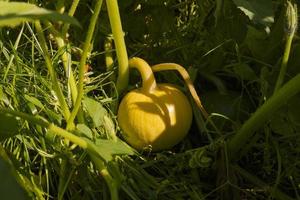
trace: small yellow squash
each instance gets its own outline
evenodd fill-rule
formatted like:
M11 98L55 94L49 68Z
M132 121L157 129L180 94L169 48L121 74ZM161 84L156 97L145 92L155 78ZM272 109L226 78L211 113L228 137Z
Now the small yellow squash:
M120 103L118 111L118 121L119 125L122 130L124 138L131 146L139 150L149 147L153 151L158 151L171 148L183 139L188 132L192 121L192 108L186 96L181 91L171 84L156 84L156 82L151 68L144 60L135 57L129 60L129 66L132 67L137 68L141 74L143 83L141 88L136 89L127 93ZM153 67L157 71L164 70L159 66Z

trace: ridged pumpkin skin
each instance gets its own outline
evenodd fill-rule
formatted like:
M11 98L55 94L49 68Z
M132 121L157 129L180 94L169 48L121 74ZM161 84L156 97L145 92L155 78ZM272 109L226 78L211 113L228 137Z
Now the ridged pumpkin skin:
M118 115L118 120L120 128L122 129L125 140L133 147L140 150L151 145L152 147L152 151L158 151L171 148L183 139L187 134L192 122L192 111L191 106L186 96L179 90L175 87L169 84L160 84L150 93L146 93L139 89L134 90L128 93L122 100L119 106Z

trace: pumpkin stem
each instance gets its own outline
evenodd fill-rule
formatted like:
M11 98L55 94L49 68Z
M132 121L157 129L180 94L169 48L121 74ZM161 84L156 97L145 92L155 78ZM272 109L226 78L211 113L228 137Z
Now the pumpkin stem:
M167 70L174 70L178 71L184 80L195 102L198 107L202 113L205 118L207 119L209 115L206 110L205 110L197 93L189 75L185 68L178 64L174 63L163 63L159 64L152 66L152 71L155 72Z
M142 79L142 88L143 92L147 93L151 93L156 87L156 81L150 66L149 65L146 61L142 59L137 57L134 57L129 60L129 67L131 68L135 68L140 72Z

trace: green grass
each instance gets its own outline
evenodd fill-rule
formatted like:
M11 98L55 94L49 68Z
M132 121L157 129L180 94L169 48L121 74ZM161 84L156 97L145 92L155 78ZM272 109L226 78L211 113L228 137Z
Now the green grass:
M114 63L107 72L105 60L108 55L104 48L105 42L111 32L108 18L107 7L103 4L98 20L95 24L95 32L86 39L87 29L96 1L80 0L74 16L81 23L82 29L71 25L69 29L57 22L51 22L54 26L49 26L49 22L41 21L43 33L47 39L43 43L33 22L28 22L13 28L5 27L0 28L0 127L0 180L15 180L19 184L11 185L11 190L16 192L2 191L4 187L0 182L0 193L10 195L17 194L19 199L25 199L25 195L32 199L111 199L111 195L118 193L120 199L179 199L300 199L300 164L299 160L300 142L299 94L292 97L286 102L277 102L278 110L274 110L269 117L255 118L258 108L271 99L278 76L283 56L286 63L285 73L280 75L280 84L283 88L299 71L299 62L297 58L299 50L299 37L296 31L289 54L284 54L286 38L285 25L285 8L281 1L269 1L274 8L266 7L263 14L270 14L274 19L274 23L269 24L260 19L247 19L247 13L237 8L237 1L198 1L176 0L146 2L141 0L129 1L118 1L124 30L128 55L144 57L151 65L164 62L174 62L185 66L189 71L198 93L211 114L210 118L217 127L212 126L201 118L200 111L194 106L194 120L188 136L171 150L155 153L147 151L136 153L123 142L116 116L117 105L121 98L115 79L118 66L115 48L108 51L113 54ZM83 89L78 114L74 121L76 126L68 125L68 114L62 109L61 102L65 101L71 113L74 108L74 89L70 84L78 84L84 63L88 63L93 69L83 77ZM183 81L174 73L160 73L156 75L158 82L168 82L183 86ZM131 72L129 89L139 84L140 76ZM67 75L68 65L63 59L71 55L73 80ZM68 39L62 44L56 42L64 37L53 33L68 30ZM41 2L42 7L55 10L54 2ZM43 53L44 49L46 44L50 60L46 66ZM58 81L53 82L49 73L51 64ZM249 118L256 123L249 130L246 126ZM61 89L62 99L58 99L55 84ZM66 7L66 13L72 4L62 1ZM11 176L4 176L4 170L10 170ZM81 56L82 51L86 52L86 61ZM295 81L293 87L299 88L299 84ZM248 135L240 133L249 131ZM98 109L96 114L91 111ZM8 165L1 165L2 161Z

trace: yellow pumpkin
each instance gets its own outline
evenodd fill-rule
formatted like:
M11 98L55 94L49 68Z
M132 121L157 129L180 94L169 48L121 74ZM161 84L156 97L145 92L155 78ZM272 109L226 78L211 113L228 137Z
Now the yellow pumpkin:
M192 108L186 96L181 91L171 84L156 84L156 82L151 68L144 60L135 57L129 60L129 66L138 69L142 77L142 87L127 93L120 103L118 111L118 121L119 125L122 130L124 138L131 146L139 150L149 147L154 151L158 151L171 148L182 140L188 132L192 121ZM163 70L157 66L155 67L156 71Z

